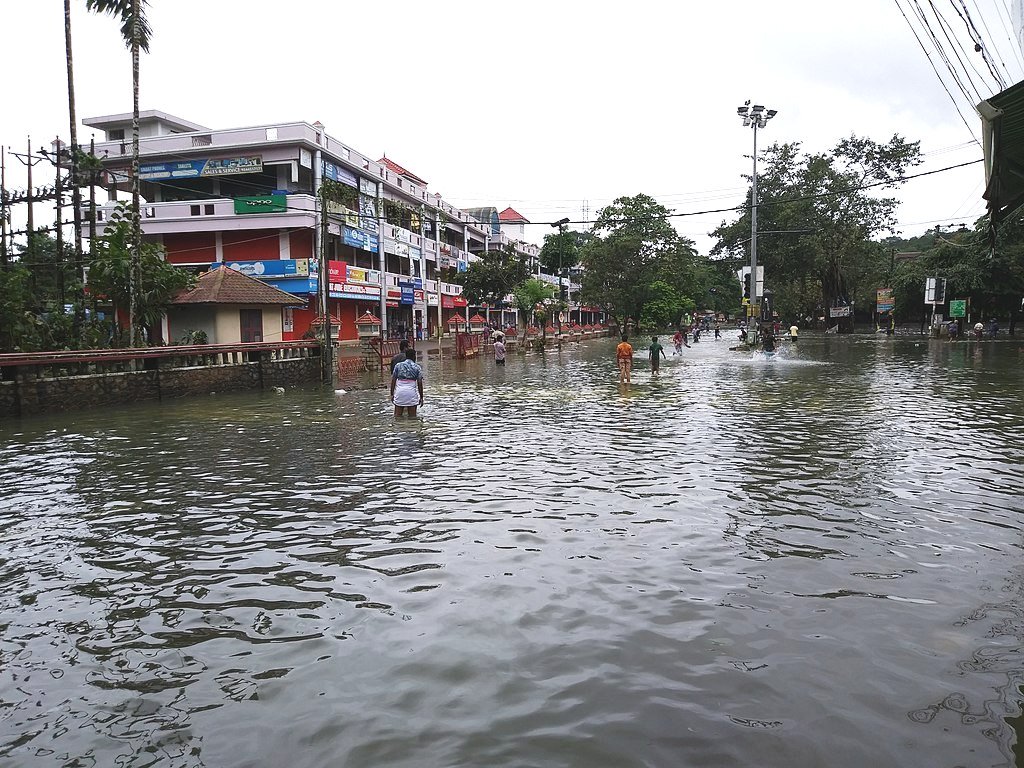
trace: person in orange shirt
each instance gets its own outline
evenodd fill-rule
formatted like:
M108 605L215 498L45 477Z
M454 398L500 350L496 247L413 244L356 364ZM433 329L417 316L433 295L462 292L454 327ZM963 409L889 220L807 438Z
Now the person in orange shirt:
M628 342L627 334L623 334L621 338L621 343L617 345L616 352L616 357L620 375L620 383L631 384L631 371L633 355L633 348Z

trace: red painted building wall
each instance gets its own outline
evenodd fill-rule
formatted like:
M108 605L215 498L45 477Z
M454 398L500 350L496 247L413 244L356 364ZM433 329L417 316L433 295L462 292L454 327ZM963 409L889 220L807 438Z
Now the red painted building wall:
M290 258L295 259L308 259L313 258L313 231L310 229L293 230L290 234Z
M167 261L172 263L179 264L211 263L216 261L216 253L215 236L213 232L204 233L181 233L164 235L163 240Z
M238 261L255 261L276 260L280 259L280 246L278 230L243 230L239 231L222 231L222 239L223 257L225 262Z

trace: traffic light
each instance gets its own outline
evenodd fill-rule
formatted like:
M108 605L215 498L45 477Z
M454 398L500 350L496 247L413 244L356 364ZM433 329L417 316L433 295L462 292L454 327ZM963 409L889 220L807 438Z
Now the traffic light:
M935 295L934 300L935 304L945 304L946 278L937 278L935 281Z
M751 274L752 273L748 272L743 275L743 299L749 300L751 296Z
M559 286L559 299L563 302L567 301L568 295L568 286L564 284Z

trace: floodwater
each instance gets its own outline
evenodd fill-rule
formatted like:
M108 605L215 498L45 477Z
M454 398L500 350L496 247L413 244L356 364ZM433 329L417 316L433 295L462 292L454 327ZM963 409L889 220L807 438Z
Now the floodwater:
M1024 764L1019 738L1024 697L1024 400L1021 389L1024 354L1013 341L951 344L915 339L806 337L771 360L728 351L729 341L704 341L665 363L657 381L638 352L632 388L618 387L611 339L537 356L511 355L504 370L490 360L430 362L422 421L395 423L381 389L230 394L0 424L0 766L334 767L563 766L1010 766Z

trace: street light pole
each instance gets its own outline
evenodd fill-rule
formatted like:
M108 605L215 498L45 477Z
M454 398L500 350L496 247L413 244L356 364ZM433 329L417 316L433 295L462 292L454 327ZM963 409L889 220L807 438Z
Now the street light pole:
M758 211L757 164L757 129L766 127L767 122L777 114L777 110L771 109L766 110L763 105L750 106L749 99L744 105L737 108L737 113L741 119L744 127L753 127L753 162L751 212L751 245L750 249L751 281L750 301L755 314L759 303L757 272L757 215Z
M571 221L567 217L555 222L551 223L551 227L557 227L559 231L558 252L559 261L558 270L558 280L559 292L558 301L560 307L562 299L562 287L563 271L562 262L564 243L565 226ZM561 342L561 311L559 311L558 318L558 337L559 345ZM569 293L568 287L566 294L568 299Z

